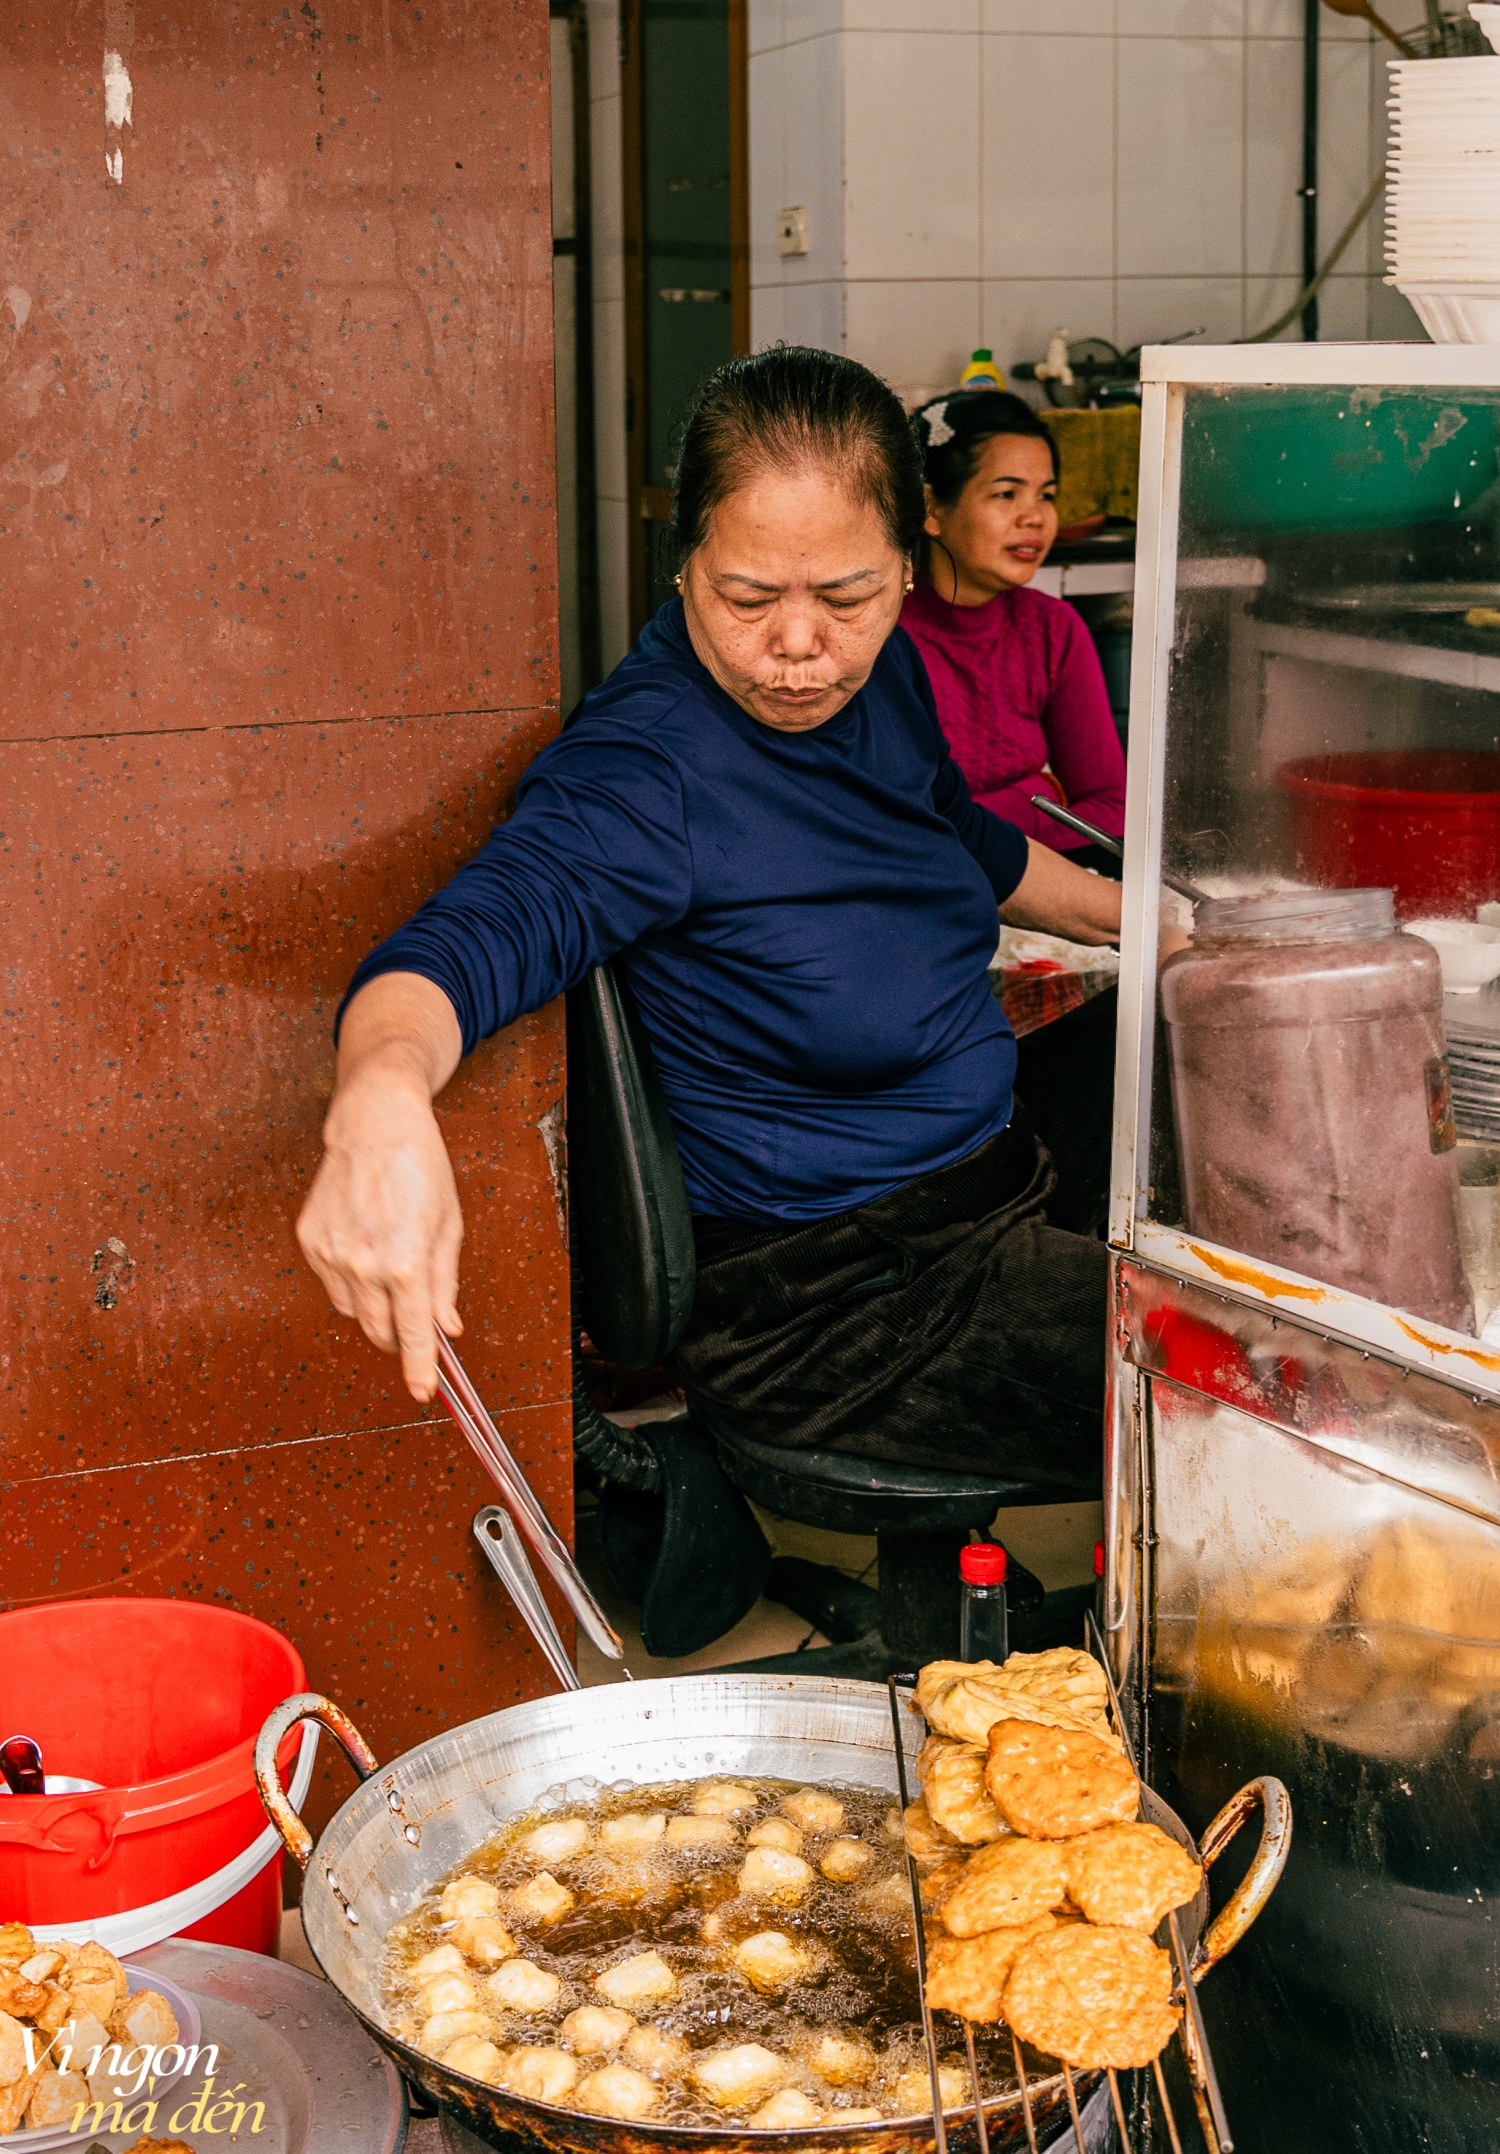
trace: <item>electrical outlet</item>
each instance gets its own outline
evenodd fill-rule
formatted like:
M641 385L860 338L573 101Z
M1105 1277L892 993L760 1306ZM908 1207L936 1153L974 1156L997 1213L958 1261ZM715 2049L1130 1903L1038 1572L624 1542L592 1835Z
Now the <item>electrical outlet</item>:
M808 216L806 206L783 207L778 213L776 231L776 247L779 257L805 256L809 253Z

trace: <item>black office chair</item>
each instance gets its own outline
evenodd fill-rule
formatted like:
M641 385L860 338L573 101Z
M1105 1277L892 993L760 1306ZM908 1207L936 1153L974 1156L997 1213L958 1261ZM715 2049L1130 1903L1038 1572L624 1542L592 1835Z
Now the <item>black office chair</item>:
M768 1446L707 1425L725 1477L746 1496L780 1518L878 1540L878 1592L833 1569L789 1557L774 1560L765 1590L836 1642L827 1647L739 1664L757 1670L815 1672L874 1679L958 1652L958 1551L974 1530L984 1533L1000 1508L1077 1500L1077 1491L986 1475L930 1470L834 1452ZM623 979L608 965L596 968L568 998L570 1219L575 1268L575 1316L605 1359L628 1370L662 1363L683 1333L692 1307L696 1268L692 1222L673 1130L648 1043ZM624 1430L593 1407L575 1354L575 1444L605 1478L642 1492L660 1485L660 1463L647 1430ZM1045 1596L1031 1574L1012 1563L1013 1643L1032 1648L1078 1637L1091 1587Z

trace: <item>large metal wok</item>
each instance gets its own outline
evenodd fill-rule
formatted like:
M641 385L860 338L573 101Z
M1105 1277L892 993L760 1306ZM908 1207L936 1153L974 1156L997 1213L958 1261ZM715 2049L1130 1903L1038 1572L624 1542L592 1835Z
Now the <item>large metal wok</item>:
M721 1674L607 1686L518 1705L436 1736L382 1768L339 1707L314 1693L291 1697L270 1714L257 1741L256 1770L262 1798L289 1851L306 1870L301 1909L307 1939L319 1965L376 2040L406 2075L495 2146L549 2148L559 2154L727 2154L734 2148L847 2147L862 2154L911 2154L934 2143L932 2117L778 2132L627 2123L540 2104L451 2071L387 2031L382 1993L388 1933L440 1878L505 1823L543 1798L585 1800L615 1782L657 1783L725 1773L898 1789L888 1693L876 1684L803 1677ZM342 1805L316 1845L287 1800L276 1775L275 1755L288 1730L307 1719L317 1720L339 1740L364 1784ZM1259 1854L1232 1900L1209 1927L1206 1887L1184 1912L1183 1933L1199 1975L1227 1952L1258 1914L1284 1859L1271 1802ZM995 2154L1024 2142L1019 2096L1011 2091L985 2104ZM1061 2078L1030 2081L1033 2113L1044 2138L1066 2122ZM1234 1799L1204 1837L1204 1858L1214 1860L1257 1802L1253 1787ZM1145 1790L1147 1813L1191 1847L1181 1822ZM950 2144L965 2146L964 2111L951 2112ZM902 1740L913 1758L923 1729L913 1714ZM1095 2082L1079 2074L1080 2095Z

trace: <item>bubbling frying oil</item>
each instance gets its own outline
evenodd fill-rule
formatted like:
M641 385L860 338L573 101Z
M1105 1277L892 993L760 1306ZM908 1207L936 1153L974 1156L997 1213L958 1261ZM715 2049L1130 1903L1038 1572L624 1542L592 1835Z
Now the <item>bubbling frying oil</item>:
M390 2030L458 2071L557 2105L680 2125L794 2129L918 2115L931 2110L899 1813L882 1790L737 1777L607 1789L590 1801L547 1803L511 1821L436 1885L389 1937L385 1992ZM985 2091L997 2093L1010 2078L994 2036L978 2030ZM967 2067L957 2053L944 2059L945 2103L969 2100Z

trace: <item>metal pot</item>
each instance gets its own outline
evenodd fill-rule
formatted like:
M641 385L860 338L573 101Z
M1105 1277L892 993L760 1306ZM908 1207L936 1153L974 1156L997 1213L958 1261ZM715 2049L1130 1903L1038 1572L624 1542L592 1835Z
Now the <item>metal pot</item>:
M382 1769L340 1708L314 1693L291 1697L270 1714L257 1742L256 1769L262 1800L290 1852L303 1867L302 1922L317 1962L373 2037L408 2077L494 2145L554 2150L554 2154L729 2154L729 2149L854 2148L861 2154L910 2154L933 2145L932 2118L773 2132L618 2121L539 2104L450 2070L387 2031L382 1993L387 1934L442 1876L543 1795L591 1797L603 1782L656 1783L725 1774L855 1784L898 1791L888 1695L882 1685L818 1678L723 1673L607 1686L518 1705L431 1738ZM1254 1784L1226 1808L1204 1839L1205 1860L1215 1858L1259 1800L1267 1829L1244 1884L1207 1932L1207 1888L1183 1914L1184 1933L1200 1973L1226 1952L1259 1911L1280 1872L1287 1829L1276 1792ZM341 1744L364 1784L338 1810L317 1845L281 1791L274 1759L287 1731L308 1718L323 1724ZM995 2154L1025 2142L1019 2098L1013 2091L985 2104ZM1030 2082L1037 2123L1050 2136L1066 2115L1061 2077ZM1147 1812L1191 1848L1182 1823L1146 1790ZM915 1715L903 1715L909 1771L923 1730ZM955 2111L949 2144L963 2148L965 2115ZM1094 2076L1076 2075L1081 2092L1093 2088Z

